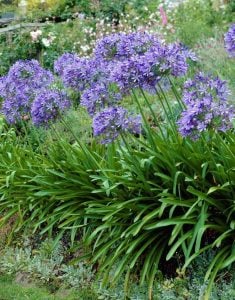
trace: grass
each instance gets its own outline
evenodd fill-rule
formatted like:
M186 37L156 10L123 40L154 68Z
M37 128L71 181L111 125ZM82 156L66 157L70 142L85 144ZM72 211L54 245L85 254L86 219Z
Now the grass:
M64 299L69 300L93 300L97 299L95 294L89 290L84 290L80 292L78 291L69 290L65 289L65 290L61 289L54 293L50 293L49 289L45 287L39 287L34 284L19 284L13 281L12 277L4 275L0 276L0 300L60 300Z

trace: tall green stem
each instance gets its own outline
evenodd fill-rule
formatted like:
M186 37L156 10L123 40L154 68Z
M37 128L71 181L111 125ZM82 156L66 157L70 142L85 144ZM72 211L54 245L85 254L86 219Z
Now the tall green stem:
M158 127L161 133L162 138L166 141L166 139L160 124L156 117L156 115L153 110L149 102L147 97L144 92L142 88L140 88L140 90L144 98L146 103L147 103L148 107L150 110L152 114L154 121L157 126L158 123Z
M151 141L151 143L155 150L156 150L156 144L155 144L151 130L151 129L147 120L143 112L142 108L140 104L137 96L136 95L134 90L132 90L132 93L134 97L135 102L136 102L139 109L141 115L143 119L145 126L146 129L149 137Z
M163 97L164 99L162 99L162 96L161 95L155 87L155 91L158 97L165 114L168 121L169 122L173 132L175 133L173 134L177 137L178 134L177 133L176 127L172 119L172 118L171 107L170 109L169 104L166 97L165 96L163 92L164 97ZM163 100L164 100L165 100L167 107L169 110L169 111L168 112L166 108ZM169 118L169 112L170 110L171 115L171 118Z
M180 105L181 110L183 110L187 107L186 106L182 100L176 88L174 83L169 76L167 77L169 81L173 92L179 105Z

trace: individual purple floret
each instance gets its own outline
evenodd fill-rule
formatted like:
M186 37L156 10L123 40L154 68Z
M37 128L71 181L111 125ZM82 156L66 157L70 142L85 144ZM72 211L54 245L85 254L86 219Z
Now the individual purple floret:
M189 59L195 62L198 61L198 57L196 56L195 52L194 52L184 44L182 43L178 43L179 48L180 46L181 51L187 60L188 59ZM177 46L177 43L176 44Z
M9 123L15 123L23 118L29 114L31 104L35 96L39 90L50 85L54 79L54 77L52 73L46 70L41 67L38 61L34 60L20 60L15 63L10 69L8 73L4 78L1 84L0 91L0 97L3 98L2 110L6 118Z
M79 62L80 57L79 59L78 55L71 53L65 53L59 57L54 63L54 72L58 74L59 76L63 76L64 70L68 67L69 67L78 62Z
M231 121L234 117L234 108L227 102L228 92L226 82L217 77L215 78L200 73L195 76L194 80L190 80L186 81L184 88L183 98L186 108L182 113L180 119L177 121L180 134L185 137L188 136L193 139L197 139L200 135L200 133L208 129L211 129L224 132L228 130L232 127Z
M31 111L32 121L35 125L39 126L41 125L48 126L50 122L55 120L56 119L66 110L71 106L71 103L67 96L65 92L58 90L51 90L45 89L40 92L36 97L32 104Z
M102 138L101 143L105 144L110 143L118 137L120 133L126 132L130 132L134 134L139 134L141 131L141 120L140 116L128 116L128 111L121 107L109 107L94 116L93 121L93 128L94 136L101 136Z
M228 52L231 57L235 57L235 22L234 25L233 23L228 31L225 35L224 42L225 40L225 46Z

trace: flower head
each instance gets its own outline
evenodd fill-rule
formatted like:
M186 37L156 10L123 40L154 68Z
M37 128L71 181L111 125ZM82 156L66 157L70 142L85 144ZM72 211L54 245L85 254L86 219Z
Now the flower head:
M33 42L37 42L38 41L40 36L42 35L42 31L38 29L34 31L32 31L31 30L30 35Z
M84 90L81 96L81 100L80 104L85 107L90 115L93 116L94 114L108 106L116 104L117 102L121 100L121 94L114 90L111 85L107 84L104 82L97 82L90 87Z
M231 57L235 57L235 22L234 25L233 23L228 31L225 35L224 42L225 40L225 46L228 52Z
M64 112L66 110L71 106L71 103L66 94L64 91L56 90L51 90L45 89L40 91L34 100L32 104L31 111L32 120L34 124L38 126L41 125L48 126L49 122L53 121L60 116L60 114Z
M139 134L141 130L141 120L140 116L128 116L128 111L121 107L109 107L100 112L101 113L96 114L93 120L93 128L94 136L101 136L102 140L101 142L105 144L111 142L118 137L121 133L129 131L129 132Z
M122 33L116 33L105 37L98 41L94 50L94 55L98 60L112 61L110 60L121 61L127 59L134 55L142 55L148 51L152 47L159 44L160 42L155 35L152 35L145 32L133 32L128 34Z
M189 136L193 139L197 139L202 131L209 129L226 132L232 125L231 121L234 116L234 110L227 101L228 92L226 82L218 78L214 78L210 76L207 76L202 73L200 73L195 76L194 80L190 80L186 81L184 89L183 98L186 108L182 113L180 118L178 121L179 131L183 137Z
M80 92L91 86L95 83L99 81L105 80L106 82L109 73L108 70L108 66L107 66L94 59L82 58L76 58L72 64L69 64L63 69L61 77L63 82L65 86L73 89Z
M58 74L59 76L63 76L64 70L68 67L69 67L75 63L79 61L79 59L78 55L71 53L65 53L59 57L54 63L54 72Z
M192 51L186 50L179 44L175 44L165 45L161 43L156 43L150 47L149 50L140 55L138 54L132 55L131 57L124 60L118 61L111 72L111 78L124 92L128 92L131 89L140 87L144 89L149 91L154 90L156 85L161 79L167 75L171 75L177 77L185 75L188 69L187 58L195 58Z
M0 97L3 98L2 110L6 117L9 123L14 123L22 119L22 116L29 113L31 104L39 90L50 85L54 79L54 77L52 73L42 68L39 63L35 60L20 60L15 63L10 69L7 75L3 79L0 85Z

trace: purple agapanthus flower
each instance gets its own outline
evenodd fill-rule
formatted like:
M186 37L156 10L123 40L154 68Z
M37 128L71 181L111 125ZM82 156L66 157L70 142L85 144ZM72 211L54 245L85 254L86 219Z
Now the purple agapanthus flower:
M161 44L160 40L154 35L144 32L133 32L128 34L124 33L116 33L105 37L98 41L94 50L94 57L99 60L110 61L121 61L129 58L134 55L142 55L148 51L152 47Z
M224 42L225 40L225 46L228 52L231 57L235 57L235 22L234 25L233 23L228 31L225 35Z
M183 49L180 44L176 44L164 45L160 43L156 43L150 47L148 51L140 55L136 54L127 59L119 61L114 66L110 74L110 79L119 86L121 90L127 93L132 89L140 87L141 88L148 91L155 91L156 85L159 81L167 75L171 75L177 77L185 75L188 69L187 58L196 60L196 58L191 51Z
M116 139L120 134L127 131L135 134L139 134L141 130L141 120L140 116L129 116L127 110L121 107L109 107L94 116L93 121L93 128L94 136L101 136L102 138L101 142L105 144L109 143Z
M59 57L54 63L54 72L60 76L63 76L64 70L68 67L73 66L71 65L78 63L80 59L78 55L73 53L65 53Z
M93 58L80 58L79 60L70 65L65 68L62 76L61 77L63 82L65 86L73 89L79 92L81 92L90 87L97 82L107 81L109 74L109 68L110 66L106 64L96 60Z
M45 89L41 91L40 91L34 100L32 104L31 111L32 120L33 124L37 125L37 126L41 125L48 126L50 122L54 121L55 120L66 110L71 106L71 103L66 94L64 91L62 91L54 89Z
M180 134L185 137L188 136L193 139L197 139L200 135L200 133L208 129L225 132L232 127L231 121L234 117L234 108L227 102L228 92L226 82L216 77L207 76L202 73L200 73L195 76L194 80L190 80L186 81L184 88L183 98L186 108L182 113L180 119L177 121Z
M160 71L164 73L165 72L175 77L185 76L188 70L188 64L187 60L189 59L195 61L197 60L196 56L193 51L186 49L181 44L177 43L173 43L166 46L165 54L160 58Z
M176 43L167 45L162 43L156 36L145 33L140 33L135 33L110 36L106 39L102 40L96 49L95 54L97 56L107 60L107 55L110 57L110 53L112 53L112 59L117 62L113 68L110 75L112 80L119 86L122 91L127 92L131 89L140 87L148 91L154 91L159 80L167 75L171 75L177 77L185 75L188 69L188 59L195 60L197 59L194 53L180 44ZM110 45L114 38L115 43L111 45L112 51L107 54Z
M63 72L61 77L65 87L70 88L80 93L81 97L81 105L87 108L88 113L93 116L96 112L103 108L114 104L121 99L120 93L112 88L112 83L110 80L110 73L113 67L113 63L111 62L99 61L98 59L90 58L79 58L79 60L74 61L74 63L70 65L67 65Z
M121 99L133 89L140 88L152 93L156 93L157 84L162 81L165 87L168 79L166 75L171 75L176 77L185 75L188 68L188 64L187 59L196 60L194 53L178 43L166 45L154 35L143 32L134 32L132 33L118 33L110 35L98 41L91 58L80 58L71 54L66 54L60 57L55 64L55 70L60 76L66 88L70 88L80 93L81 105L87 108L88 113L94 117L94 132L97 136L97 120L104 113L108 114L116 112L115 118L125 112L116 106ZM111 140L119 131L115 130L111 133L111 137L106 137L107 140ZM136 124L133 120L132 124Z
M81 57L73 61L73 63L69 63L63 68L61 67L63 70L60 75L63 82L65 86L73 89L79 91L83 90L89 82L91 70L94 71L91 68L90 60L86 58L81 58ZM57 68L58 70L58 65Z
M3 98L2 110L6 118L9 123L15 123L23 118L24 116L29 114L30 110L31 104L39 90L46 87L50 85L54 79L53 74L49 71L46 70L41 67L38 61L34 60L20 60L15 63L10 69L8 73L1 82L0 91L0 97Z
M123 61L117 62L112 71L110 75L111 81L117 84L121 91L128 94L129 90L130 90L134 88L138 88L144 81L143 82L144 77L143 68L145 68L144 63L144 61L139 61L139 57L134 56L130 58ZM149 74L150 69L149 71L144 74Z
M108 61L112 60L117 57L117 44L119 43L121 39L124 35L123 33L117 33L105 37L99 40L96 44L95 48L93 52L94 56L97 60L104 60Z
M92 116L99 111L105 108L105 107L113 105L120 101L122 97L120 93L115 90L114 87L112 90L112 85L110 85L104 82L97 82L90 87L83 91L81 95L81 100L80 104L85 107L90 115Z

